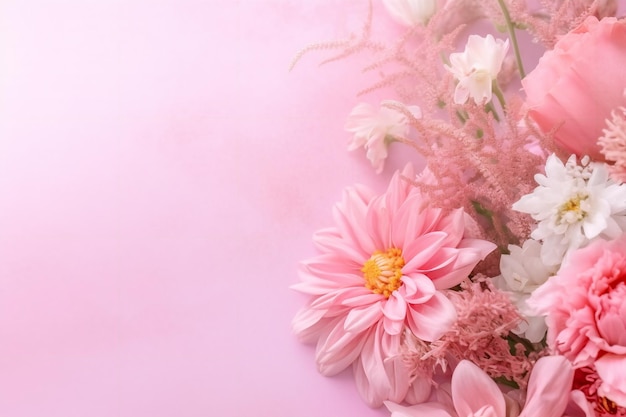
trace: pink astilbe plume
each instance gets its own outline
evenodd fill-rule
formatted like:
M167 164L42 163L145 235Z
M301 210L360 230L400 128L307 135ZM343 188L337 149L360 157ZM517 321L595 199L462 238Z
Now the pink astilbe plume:
M626 108L622 107L612 113L612 120L607 120L607 128L603 130L603 136L597 141L601 148L600 150L608 162L613 164L609 168L610 175L615 180L619 182L626 182Z
M530 353L526 347L519 343L515 345L515 353L511 353L509 343L506 338L522 319L507 295L494 288L488 278L480 277L475 283L467 280L462 283L460 291L448 291L447 295L454 305L457 313L457 319L451 330L440 339L432 343L426 343L407 334L404 341L401 358L411 371L411 378L418 381L425 380L433 384L433 377L437 372L446 370L451 360L453 364L464 359L472 361L493 378L502 377L522 387L526 386L528 374L538 356L536 353Z
M544 161L543 157L524 150L529 144L539 139L547 150L551 148L549 137L527 127L520 127L519 120L523 118L524 111L519 101L511 100L505 121L497 126L492 115L473 103L457 107L468 115L466 122L453 124L440 119L424 116L420 119L408 117L410 124L420 134L416 141L408 140L404 141L427 158L427 166L432 174L429 182L418 182L419 187L439 206L448 209L463 207L481 226L482 238L495 242L503 251L511 243L525 240L530 233L533 223L531 219L511 209L511 205L533 189L533 177ZM389 102L389 107L402 109L403 105L396 102ZM411 113L405 108L405 114ZM499 259L493 259L496 265Z
M579 26L588 16L595 16L599 18L610 16L614 16L617 10L617 0L540 0L540 9L528 9L526 0L506 0L512 19L516 24L523 25L535 39L548 49L552 49L560 37Z
M446 354L458 360L466 359L470 360L492 377L503 377L516 383L521 387L526 387L528 373L537 358L536 354L526 355L528 349L520 343L515 343L515 353L511 353L509 343L506 338L522 319L517 309L508 296L493 286L489 278L478 276L474 282L467 280L461 284L461 291L448 291L447 295L454 305L457 312L457 320L450 331L439 340L432 344L432 354L440 357Z

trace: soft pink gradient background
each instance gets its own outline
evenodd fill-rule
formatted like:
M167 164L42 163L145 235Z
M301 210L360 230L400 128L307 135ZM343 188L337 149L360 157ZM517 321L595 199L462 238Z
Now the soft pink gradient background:
M359 398L349 372L332 379L317 374L312 347L300 344L291 333L290 320L305 299L287 287L297 281L296 262L314 254L310 234L332 222L331 208L345 186L361 180L381 190L392 170L376 177L361 153L347 154L343 124L364 81L355 75L355 62L316 67L325 54L307 56L291 74L286 71L292 57L302 46L321 40L341 38L358 29L366 14L366 2L354 0L295 1L129 0L3 0L0 13L0 415L13 417L270 416L383 416L385 410L370 410ZM408 156L395 154L396 166Z

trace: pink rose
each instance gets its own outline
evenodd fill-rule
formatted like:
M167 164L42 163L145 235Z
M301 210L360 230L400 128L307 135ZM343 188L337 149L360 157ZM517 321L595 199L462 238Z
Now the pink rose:
M597 141L606 125L604 121L610 117L611 111L626 103L623 92L626 87L626 20L613 18L605 18L600 21L594 17L589 17L576 29L562 37L551 51L547 51L540 60L537 66L522 82L527 98L531 118L546 132L558 127L554 137L555 141L567 151L581 156L585 154L596 160L603 160Z
M527 303L536 313L547 315L546 320L548 327L548 344L555 351L567 357L576 368L595 365L602 384L599 388L599 394L605 396L622 407L626 407L626 378L623 373L626 368L626 279L626 233L617 239L611 241L599 240L582 249L577 250L561 268L556 275L535 291Z

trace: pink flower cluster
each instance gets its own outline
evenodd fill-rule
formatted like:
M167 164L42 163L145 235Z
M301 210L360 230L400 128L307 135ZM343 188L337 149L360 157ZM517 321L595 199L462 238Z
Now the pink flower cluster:
M623 372L626 366L626 234L612 241L599 240L576 252L554 277L534 292L528 303L539 313L545 315L548 326L548 344L557 353L565 356L577 367L594 367L603 383L597 388L600 396L608 397L619 406L626 407L626 376Z
M372 408L385 404L393 417L585 417L626 416L626 84L626 18L613 17L619 6L615 0L561 0L541 2L539 10L521 0L384 0L390 18L407 28L404 36L390 45L372 38L372 8L361 35L307 49L340 49L329 61L367 51L373 60L365 69L379 71L381 80L363 92L389 88L391 97L375 106L359 103L348 118L349 150L363 152L377 173L390 173L387 157L402 144L425 157L425 168L417 174L410 165L394 173L385 193L378 195L362 185L347 188L333 212L334 226L318 231L313 237L319 253L302 264L296 289L310 298L293 320L293 331L305 342L316 344L315 360L322 375L334 375L351 367L359 393ZM524 29L547 50L528 75L516 33ZM508 40L502 34L464 37L459 24L481 18L507 30ZM507 84L521 81L522 91Z

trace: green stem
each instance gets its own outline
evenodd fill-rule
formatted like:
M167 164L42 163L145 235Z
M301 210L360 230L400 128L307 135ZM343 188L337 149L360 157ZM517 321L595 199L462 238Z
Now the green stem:
M496 110L494 104L493 106L493 101L491 101L485 105L485 110L492 113L496 122L500 122L500 118Z
M520 51L515 32L515 29L513 24L508 10L504 1L505 0L498 0L499 5L502 11L509 34L513 47L520 76L522 79L525 77L525 73L522 62Z
M503 111L504 112L506 113L506 101L503 94L496 81L494 81L493 84L492 90L494 95L496 96Z

